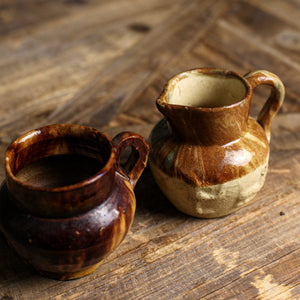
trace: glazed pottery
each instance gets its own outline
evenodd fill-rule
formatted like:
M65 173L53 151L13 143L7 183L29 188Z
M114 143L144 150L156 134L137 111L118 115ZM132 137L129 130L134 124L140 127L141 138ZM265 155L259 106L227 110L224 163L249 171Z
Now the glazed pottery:
M8 243L24 261L30 264L43 275L62 280L78 278L88 274L95 270L104 258L119 245L127 233L133 221L136 204L133 189L146 164L149 149L147 144L141 136L130 132L122 132L112 140L105 134L89 127L67 124L48 126L32 131L15 140L8 148L6 154L6 179L1 188L0 206L0 228ZM124 149L129 146L135 148L138 156L129 170L125 170L120 164L120 159Z
M271 122L281 106L284 98L284 87L278 76L266 71L255 71L243 76L227 70L205 68L188 71L177 75L168 82L156 103L159 110L165 117L154 128L149 138L150 148L149 163L156 182L167 198L181 211L192 216L207 218L224 216L236 210L252 199L263 186L268 167L269 153L270 129ZM263 107L258 117L257 121L249 116L249 111L253 88L262 84L269 85L272 89L270 96Z

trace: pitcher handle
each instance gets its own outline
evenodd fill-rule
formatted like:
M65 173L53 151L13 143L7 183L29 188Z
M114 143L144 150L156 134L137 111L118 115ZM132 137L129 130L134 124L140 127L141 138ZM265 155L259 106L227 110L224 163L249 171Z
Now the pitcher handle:
M135 133L131 132L122 132L113 138L114 143L117 147L116 156L116 168L118 172L127 178L130 182L133 188L134 188L145 167L147 163L149 151L149 147L143 137ZM128 172L123 169L120 164L121 156L124 150L127 146L131 146L135 148L138 152L139 156L134 163L132 169Z
M257 86L262 84L263 85L268 85L272 87L271 92L269 97L260 112L258 116L257 121L260 123L264 130L268 141L270 144L270 127L274 117L275 117L279 110L282 105L284 98L285 94L285 90L284 86L282 82L277 75L267 71L263 70L259 70L248 73L244 76L249 82L253 89Z

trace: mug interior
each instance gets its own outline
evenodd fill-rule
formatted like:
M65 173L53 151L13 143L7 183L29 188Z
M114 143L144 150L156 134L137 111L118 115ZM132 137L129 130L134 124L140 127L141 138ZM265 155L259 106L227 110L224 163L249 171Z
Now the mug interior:
M217 70L210 70L207 72L203 72L196 70L192 70L178 75L171 79L167 88L167 95L168 103L170 104L194 107L213 108L231 105L242 100L247 96L248 88L244 80L236 74Z
M109 139L103 133L78 125L55 125L42 128L31 132L19 138L8 148L6 156L7 161L6 166L8 172L18 181L36 188L59 188L76 184L88 179L99 173L108 162L112 152L112 145Z

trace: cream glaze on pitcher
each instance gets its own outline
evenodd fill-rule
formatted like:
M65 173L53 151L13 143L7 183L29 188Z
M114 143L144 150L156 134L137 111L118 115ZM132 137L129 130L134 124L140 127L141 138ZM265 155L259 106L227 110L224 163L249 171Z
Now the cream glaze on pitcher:
M176 75L168 82L157 101L158 110L165 116L154 128L149 138L150 146L150 163L151 169L157 183L164 194L180 211L193 216L207 218L223 216L236 210L252 199L263 186L268 168L269 152L270 126L273 118L279 110L284 98L284 88L282 83L276 75L266 71L258 71L250 73L244 77L230 71L218 69L196 69ZM272 86L272 92L261 112L257 121L249 116L249 111L253 88L260 84L266 84Z

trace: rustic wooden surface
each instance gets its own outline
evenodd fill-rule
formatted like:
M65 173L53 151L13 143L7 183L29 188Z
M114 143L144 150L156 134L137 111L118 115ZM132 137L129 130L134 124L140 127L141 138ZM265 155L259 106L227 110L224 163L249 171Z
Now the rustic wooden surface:
M254 69L266 69L280 76L286 87L286 102L272 124L271 152L269 170L264 188L249 205L227 217L208 220L191 218L178 212L159 192L148 168L143 174L136 188L137 206L136 216L131 231L117 250L110 255L96 272L82 279L65 282L51 280L40 276L18 259L9 249L1 236L0 241L0 300L17 299L300 299L300 64L300 0L252 0L236 1L206 0L198 1L150 0L61 0L57 1L35 0L0 0L0 137L1 165L3 166L5 149L14 138L31 129L53 123L77 123L92 126L113 136L122 130L132 130L147 137L154 125L161 117L155 106L155 100L168 78L177 73L194 67L220 67L233 70L243 74ZM268 88L258 87L250 111L255 117L269 93ZM1 182L5 176L2 166L0 170Z

